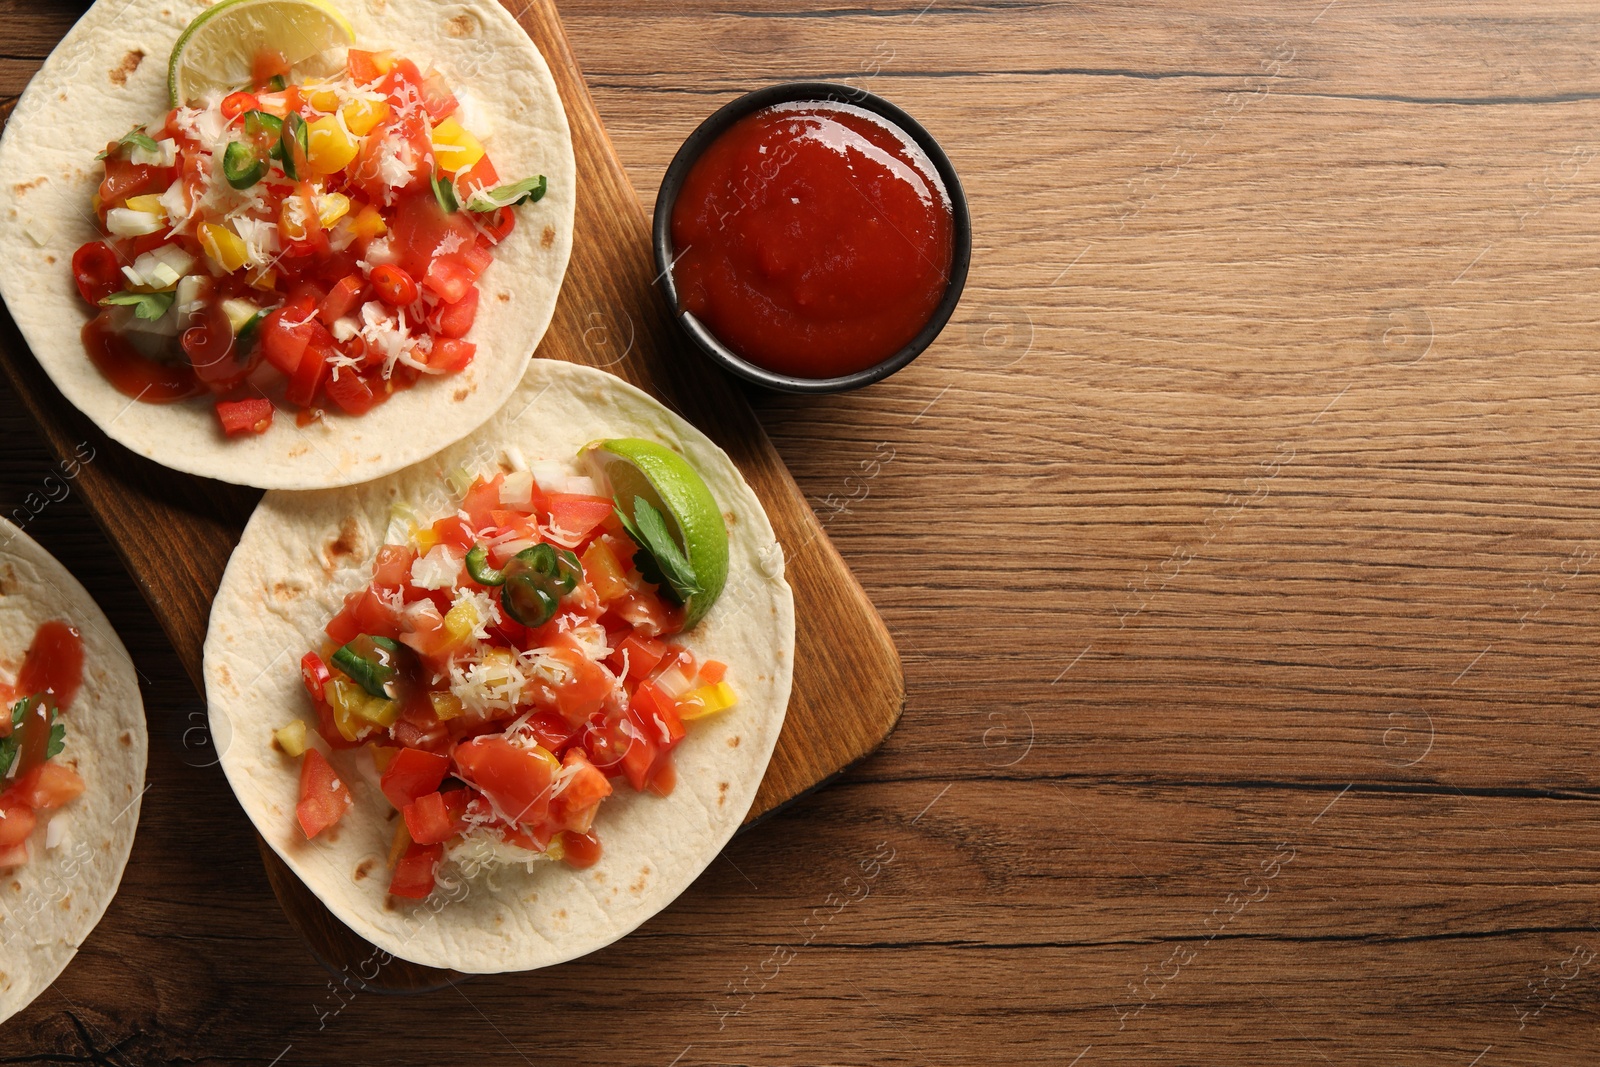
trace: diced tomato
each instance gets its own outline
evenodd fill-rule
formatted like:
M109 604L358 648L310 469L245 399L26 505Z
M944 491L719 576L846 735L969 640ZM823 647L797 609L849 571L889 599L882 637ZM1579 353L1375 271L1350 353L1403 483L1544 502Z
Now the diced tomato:
M264 433L272 424L274 409L271 401L263 397L253 397L236 400L219 400L216 404L216 411L225 434L229 437Z
M429 125L425 111L414 109L407 111L396 106L394 114L372 130L365 139L356 158L347 170L348 181L369 200L384 205L395 204L397 194L403 193L402 204L408 199L425 200L441 213L428 182L435 164ZM413 162L405 180L397 186L391 186L382 164L385 154L396 141L408 145Z
M501 184L497 171L489 156L485 155L471 166L464 169L457 174L457 187L463 197L469 197L472 193L480 190L491 189Z
M368 378L345 367L336 375L329 374L323 386L330 400L346 413L353 415L365 414L378 404L383 397Z
M630 633L618 646L612 658L620 662L626 656L628 679L642 679L648 677L668 651L668 646L654 638Z
M412 840L419 844L434 844L441 843L458 834L465 828L464 816L469 798L467 790L457 789L447 793L433 792L420 797L406 806L402 813Z
M220 106L224 118L231 122L247 111L260 109L260 101L254 94L240 91L229 94L223 99Z
M37 820L31 808L20 800L9 796L0 797L0 848L15 846L25 843L37 824Z
M571 723L581 723L601 708L611 693L614 679L601 665L589 659L568 635L560 635L556 640L553 655L569 668L561 681L550 683L550 688L556 699L558 711Z
M614 506L612 498L565 493L550 493L547 498L552 526L558 529L564 540L570 541L586 539L601 522L612 513Z
M709 660L699 668L699 677L705 684L714 685L721 682L726 676L727 664L714 660Z
M462 338L469 332L474 321L480 298L480 290L474 285L468 289L465 295L456 303L442 303L428 311L426 320L429 329L436 337L449 338Z
M401 266L416 279L424 278L441 244L455 247L458 251L473 245L477 238L470 222L461 211L447 216L430 190L405 196L395 209L390 225L390 233L394 248L402 258ZM460 299L466 291L464 286L454 299Z
M391 307L405 307L415 302L421 296L416 282L409 273L402 268L391 264L383 264L373 269L371 276L372 285L382 300Z
M451 373L460 371L470 364L475 355L476 344L464 340L446 337L435 338L433 347L428 359L428 367Z
M419 797L437 791L450 767L450 760L447 755L407 748L399 751L381 777L381 787L385 795L397 809L402 809Z
M580 730L561 716L550 711L540 711L529 717L528 724L540 746L558 756L572 741L578 734Z
M620 599L632 591L632 587L621 564L608 544L602 539L595 539L584 552L581 558L585 581L591 585L602 603Z
M347 54L347 70L352 80L358 85L365 86L377 81L383 77L384 69L379 65L377 55L370 51L350 49Z
M82 794L86 785L75 769L63 764L50 761L36 767L19 779L7 790L7 794L36 811L59 808Z
M412 843L396 865L389 889L389 894L410 899L425 899L435 887L436 871L442 859L444 847L440 844L424 844Z
M497 474L493 479L486 481L482 477L476 479L466 493L460 510L466 513L469 521L476 530L483 530L496 525L491 513L500 504L499 492L504 480L504 474Z
M300 779L300 793L296 811L299 824L309 840L339 822L354 803L350 791L321 753L313 748L306 751L303 758Z
M551 803L551 817L564 827L584 831L588 829L600 802L614 791L604 774L599 771L578 748L567 752L563 760L564 769L577 768L566 781L565 785Z
M643 790L658 750L645 730L636 723L630 715L601 722L591 722L585 732L583 746L594 765L607 776L625 776L635 790Z
M443 754L448 748L450 737L443 724L436 722L427 728L402 719L393 726L391 734L396 743L410 749L439 753Z
M676 710L676 702L652 682L647 681L638 687L630 703L630 713L636 714L636 720L650 735L653 741L665 751L670 751L685 736L686 730Z
M373 584L385 590L399 590L409 582L410 570L417 557L417 549L406 545L386 544L379 549L375 560Z
M12 846L0 847L0 870L25 865L29 859L28 847L26 841Z
M112 208L122 206L129 197L164 192L174 178L175 168L135 164L123 156L119 145L108 146L112 152L104 162L106 173L98 191L102 215Z
M423 105L433 123L437 124L457 110L458 101L451 91L447 79L438 71L431 71L421 80L420 89Z
M429 290L448 303L460 301L475 282L477 277L453 254L435 258L428 266L423 283Z
M314 403L329 366L329 361L336 350L332 347L314 339L306 345L286 387L285 397L289 402L302 408L308 408Z
M307 346L314 337L312 315L316 303L303 300L293 300L267 315L260 325L260 344L266 360L285 375L292 376L298 367Z
M502 814L517 822L539 822L545 818L554 762L550 755L516 745L501 736L483 736L458 745L455 751L455 762L462 776L485 795Z
M322 302L319 311L319 317L327 328L331 330L337 320L350 314L362 302L361 297L366 284L360 274L351 274L341 279Z
M399 630L399 621L397 609L387 600L372 589L368 589L357 604L356 617L361 626L361 632L376 636L384 636L393 639L397 638Z
M464 552L471 549L476 543L477 537L475 529L458 515L451 515L436 521L432 527L432 531L438 542L460 549Z
M643 585L621 600L609 605L611 611L642 635L652 637L679 632L682 628L683 612L681 608L669 604L649 585Z
M73 256L72 267L74 278L81 296L89 304L98 306L101 300L124 289L124 277L120 272L121 259L111 246L102 241L93 241L82 245Z

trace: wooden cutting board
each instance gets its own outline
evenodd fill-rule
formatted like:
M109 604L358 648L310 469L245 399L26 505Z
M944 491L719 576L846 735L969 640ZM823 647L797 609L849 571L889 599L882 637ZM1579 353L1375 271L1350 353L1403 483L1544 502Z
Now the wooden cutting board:
M572 129L579 187L572 257L555 314L537 355L605 368L656 396L694 423L726 450L761 497L788 558L787 577L795 592L797 628L794 686L783 730L746 825L825 781L875 749L896 725L904 703L904 685L898 654L880 617L817 521L737 386L680 340L664 300L656 289L648 222L594 106L550 0L508 3L544 55L554 74ZM203 694L202 653L210 605L232 550L261 492L169 471L113 443L64 399L32 357L7 314L0 322L0 364L51 446L63 458L88 440L97 458L83 468L76 486L150 603L192 679ZM333 917L263 842L260 850L274 890L290 919L325 964L354 983L372 973L376 950ZM400 990L437 987L450 975L394 959L365 984Z

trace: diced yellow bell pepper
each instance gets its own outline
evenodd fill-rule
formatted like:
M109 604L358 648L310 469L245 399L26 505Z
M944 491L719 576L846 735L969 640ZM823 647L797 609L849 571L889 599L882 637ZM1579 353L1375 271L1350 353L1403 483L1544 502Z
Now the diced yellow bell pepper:
M477 609L469 599L454 605L446 614L444 618L445 629L455 644L464 644L471 638L481 621ZM496 652L503 650L493 650L485 655L486 662Z
M476 164L485 154L483 146L473 134L460 126L454 118L450 116L432 129L432 142L439 169L453 175Z
M443 722L460 716L464 710L462 703L452 692L431 692L430 698L435 716Z
M221 225L206 223L200 227L199 241L206 255L225 271L232 272L244 267L248 254L247 246L244 241L230 230Z
M371 697L356 684L341 678L333 678L324 685L324 699L331 709L338 732L346 741L357 741L366 730L366 724L358 713L358 709Z
M381 775L385 771L399 751L397 747L378 745L370 745L375 767Z
M163 217L166 217L166 210L161 201L160 195L147 194L128 198L125 204L129 209Z
M289 758L297 758L305 753L307 746L306 741L307 735L305 722L299 719L295 719L279 730L275 731L274 736L279 747Z
M678 701L676 709L680 718L687 723L714 715L734 706L737 702L737 696L732 688L725 682L719 682L712 685L702 687L691 692Z
M368 239L384 236L388 230L387 224L378 208L372 205L366 205L353 217L353 231L356 237Z
M339 95L332 88L314 87L323 83L314 83L309 81L303 84L303 97L317 111L329 114L339 109Z
M270 291L275 289L277 284L277 270L257 270L249 275L248 282L253 288Z
M359 706L356 712L363 720L384 728L391 727L398 718L400 710L400 701L369 696L366 701Z
M341 111L347 128L356 136L365 136L390 116L390 106L386 100L357 100L345 106Z
M313 209L307 197L296 193L283 198L279 220L279 233L285 241L306 241L311 235L310 220L313 216Z
M439 543L439 538L436 532L430 527L414 528L411 539L417 548L420 554L426 554Z
M313 174L331 175L341 171L356 157L359 147L356 138L344 130L335 116L326 115L308 124L308 164Z
M551 839L543 853L544 857L550 860L559 862L565 858L565 831L557 834Z
M318 216L324 228L331 228L342 218L348 214L350 207L350 199L343 194L335 192L315 196L314 201Z

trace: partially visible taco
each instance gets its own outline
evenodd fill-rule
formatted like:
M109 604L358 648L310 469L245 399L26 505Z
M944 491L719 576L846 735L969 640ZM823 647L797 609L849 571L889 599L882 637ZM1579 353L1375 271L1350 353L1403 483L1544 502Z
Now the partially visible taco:
M119 885L138 823L147 748L146 726L134 669L125 648L87 592L62 566L15 526L0 518L0 1022L24 1008L55 980L99 921Z
M0 291L36 358L66 397L116 440L159 463L194 474L266 488L313 488L358 483L419 461L483 423L509 396L549 323L570 253L576 181L569 127L550 70L526 33L496 0L345 0L305 4L347 31L293 67L283 55L301 26L255 1L99 0L64 38L22 95L0 138ZM188 53L255 47L231 35L260 29L261 45L237 66L191 57L210 77L183 79Z
M473 436L428 461L368 485L310 493L268 493L247 527L213 605L204 663L211 722L230 784L261 835L344 923L385 951L419 963L469 972L524 970L560 962L609 944L667 905L710 863L750 809L789 701L794 643L793 601L770 522L731 460L705 436L651 398L609 374L570 364L536 359L508 405Z

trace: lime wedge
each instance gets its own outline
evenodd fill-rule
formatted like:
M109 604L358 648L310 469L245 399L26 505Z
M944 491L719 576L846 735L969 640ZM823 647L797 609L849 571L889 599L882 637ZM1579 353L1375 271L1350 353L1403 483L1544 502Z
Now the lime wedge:
M182 33L170 54L168 84L170 103L174 107L197 100L212 91L229 91L252 83L254 59L263 51L277 51L301 77L336 74L338 61L323 54L341 46L347 47L355 41L353 26L336 8L323 0L224 0L196 17Z
M685 598L685 631L693 627L706 614L726 584L730 548L721 509L700 475L682 456L657 442L631 438L593 442L580 453L592 477L611 494L625 516L633 520L637 500L641 499L663 516L667 531L692 570L694 592Z

